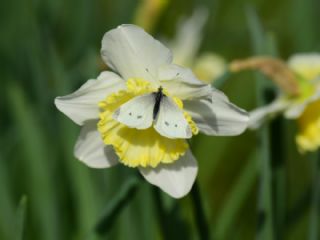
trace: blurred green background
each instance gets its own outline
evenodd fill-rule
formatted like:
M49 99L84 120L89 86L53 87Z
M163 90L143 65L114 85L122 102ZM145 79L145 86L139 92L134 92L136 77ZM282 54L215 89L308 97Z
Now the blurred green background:
M100 58L100 43L104 33L120 24L134 22L137 8L143 2L136 0L14 0L1 2L0 15L0 83L0 240L28 239L32 240L109 239L115 240L184 239L206 239L202 232L205 228L195 217L195 205L191 195L179 200L173 200L144 181L137 183L131 179L136 170L119 166L109 169L90 169L75 159L73 155L73 147L80 129L55 108L53 102L55 97L71 93L88 79L96 76L105 67ZM294 122L277 119L273 125L265 127L260 133L248 131L238 137L208 137L200 134L192 143L193 151L199 162L198 182L205 216L211 239L225 240L278 239L318 239L319 220L317 172L316 154L302 156L297 152L294 140L296 127ZM157 17L152 19L154 23L150 30L155 37L170 39L175 35L176 25L181 18L190 16L199 5L209 9L209 18L204 28L203 40L200 51L213 51L225 57L227 61L259 54L272 54L285 59L293 53L320 51L319 0L250 0L204 0L200 1L182 0L168 1ZM256 82L267 82L252 72L246 72L231 76L220 87L233 102L245 109L250 110L261 104L262 91ZM116 212L114 206L121 207Z

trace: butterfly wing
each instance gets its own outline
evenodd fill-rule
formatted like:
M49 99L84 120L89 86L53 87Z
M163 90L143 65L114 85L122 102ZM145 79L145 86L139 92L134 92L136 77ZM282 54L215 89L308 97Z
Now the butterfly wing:
M127 126L132 128L143 129L149 128L152 124L153 120L153 110L155 102L154 95L152 94L144 94L146 95L139 96L134 98L120 106L113 114L113 118L119 122L124 124Z
M190 127L184 115L182 110L167 96L163 96L160 105L159 111L157 117L155 121L154 128L163 136L170 138L191 138L192 132Z

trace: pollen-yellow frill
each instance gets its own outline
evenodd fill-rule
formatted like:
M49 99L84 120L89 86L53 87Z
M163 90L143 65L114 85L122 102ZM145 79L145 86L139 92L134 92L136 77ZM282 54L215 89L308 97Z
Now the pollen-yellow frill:
M140 95L157 91L151 87L150 83L141 79L129 79L127 82L127 89L119 91L110 95L98 104L101 110L100 116L100 120L98 124L98 129L101 134L105 144L112 145L121 162L130 167L149 167L155 167L160 163L171 163L177 160L185 153L188 148L188 145L185 139L172 139L161 136L153 127L142 130L131 128L114 120L112 116L115 110L119 108L123 104L133 98ZM188 113L184 112L185 116L188 121L194 135L198 133L198 129ZM173 99L178 106L183 110L183 105L180 99L173 97Z

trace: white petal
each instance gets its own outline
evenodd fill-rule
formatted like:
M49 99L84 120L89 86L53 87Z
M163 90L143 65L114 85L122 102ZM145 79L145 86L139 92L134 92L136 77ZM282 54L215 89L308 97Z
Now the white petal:
M118 163L118 158L111 146L106 146L103 142L101 135L97 130L97 121L90 121L83 126L74 149L74 153L77 158L88 166L94 168L106 168L114 165Z
M72 120L79 125L83 125L86 121L98 118L99 110L98 105L99 101L103 100L106 96L121 89L125 88L125 82L117 75L111 72L105 71L100 74L96 80L89 80L76 91L69 95L61 97L57 97L55 100L55 104L57 108Z
M192 65L192 61L193 62L197 54L202 40L203 34L203 28L208 18L209 14L208 9L204 7L200 7L195 9L191 17L183 20L178 25L176 29L176 35L174 39L171 44L174 55L174 62L181 65L186 66Z
M197 163L189 149L182 157L175 162L171 164L162 164L155 168L140 168L141 173L147 181L154 185L159 187L165 192L175 198L180 198L186 195L191 189L196 177L198 168Z
M308 105L313 102L319 99L320 97L320 90L318 90L315 94L308 98L304 101L300 103L296 104L292 104L285 112L285 117L289 119L295 119L299 117L303 112L307 106Z
M134 25L122 25L117 28L110 31L105 34L102 41L102 45L101 54L106 64L121 75L125 79L136 77L151 81L155 81L158 67L164 64L172 63L172 56L171 51L139 27Z
M158 77L161 82L165 82L174 80L178 80L183 82L192 84L203 85L204 83L196 78L196 77L190 69L182 67L178 65L172 64L162 65L158 70Z
M227 136L237 135L242 133L247 127L249 118L247 112L241 109L229 102L228 98L222 93L215 89L212 92L212 100L203 99L199 100L184 101L184 109L190 113L193 119L196 123L199 129L204 133L208 135Z
M291 56L290 57L288 60L288 65L292 68L298 67L302 65L309 67L313 66L318 67L320 67L320 53L316 52L310 52L308 53L298 53Z
M288 66L296 73L308 80L310 80L315 79L315 78L320 76L320 54L316 52L313 52L309 53L299 53L294 55L289 58L288 62Z
M303 112L308 103L305 102L300 104L295 104L290 107L285 111L284 116L289 119L295 119L299 117Z
M170 64L172 65L167 65L160 67L158 73L158 77L160 81L162 86L172 95L179 98L183 100L188 99L193 99L207 97L211 94L211 86L204 83L197 79L190 69L184 68L176 65Z
M249 118L250 118L248 127L251 129L256 129L260 127L264 122L265 121L273 117L283 111L288 107L289 103L289 102L281 98L279 98L274 101L268 105L261 107L258 108L254 110L249 113Z

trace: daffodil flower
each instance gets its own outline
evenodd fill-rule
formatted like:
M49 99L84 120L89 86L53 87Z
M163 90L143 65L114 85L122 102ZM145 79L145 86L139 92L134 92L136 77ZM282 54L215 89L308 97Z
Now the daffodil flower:
M290 57L287 63L282 63L278 60L269 58L254 58L233 64L233 67L259 69L263 72L271 77L277 84L281 90L278 97L270 104L257 109L250 113L249 128L256 129L266 120L283 113L286 119L296 119L299 127L299 131L296 136L296 142L300 152L313 151L317 150L320 146L320 54L316 53L297 54Z
M232 104L224 94L208 85L204 84L197 79L189 69L172 64L172 55L169 49L153 38L142 29L134 25L122 25L106 33L103 38L101 52L103 60L113 71L104 71L95 79L90 80L72 94L54 99L57 108L77 124L83 126L73 152L77 158L90 167L97 168L107 168L119 163L129 167L137 168L146 180L159 187L165 192L174 197L179 198L187 194L190 190L197 174L197 162L190 150L187 139L200 132L210 135L237 135L244 131L247 125L248 119L246 112Z

